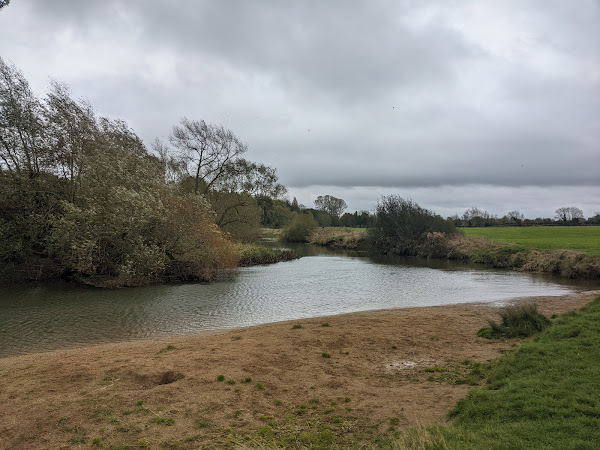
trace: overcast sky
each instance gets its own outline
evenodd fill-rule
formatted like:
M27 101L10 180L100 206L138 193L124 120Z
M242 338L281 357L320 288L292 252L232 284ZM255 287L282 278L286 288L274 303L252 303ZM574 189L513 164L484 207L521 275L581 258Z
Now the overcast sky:
M148 0L14 0L0 11L0 56L18 65L39 95L46 94L50 77L68 83L75 97L86 97L100 114L125 119L147 144L157 137L165 139L182 116L226 126L249 145L248 159L276 167L281 181L301 203L311 207L316 196L327 194L346 199L350 210L373 210L381 194L400 194L446 217L475 206L501 216L515 208L529 217L553 217L556 207L578 206L587 218L600 210L600 0L516 0L512 1L446 0L329 1L310 0L164 1Z

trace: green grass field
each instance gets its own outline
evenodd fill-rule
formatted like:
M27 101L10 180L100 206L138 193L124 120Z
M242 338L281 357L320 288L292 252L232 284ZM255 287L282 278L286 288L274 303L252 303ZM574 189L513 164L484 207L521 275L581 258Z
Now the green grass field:
M495 362L481 368L486 379L486 386L471 390L465 399L460 400L450 415L455 419L450 426L436 426L426 429L409 431L395 448L467 449L600 449L600 306L600 296L581 310L568 313L556 319L552 326Z
M584 252L591 255L600 255L600 227L592 226L587 227L497 227L475 228L460 228L467 236L482 237L493 241L505 243L514 243L521 247L529 249L550 250L569 249Z

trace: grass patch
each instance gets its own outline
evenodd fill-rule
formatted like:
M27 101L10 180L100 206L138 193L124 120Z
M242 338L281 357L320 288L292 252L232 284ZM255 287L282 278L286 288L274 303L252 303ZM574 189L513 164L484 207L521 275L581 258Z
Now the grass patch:
M172 345L168 345L168 346L162 349L158 352L160 354L175 350L176 348L176 347Z
M323 358L331 358L331 354L326 352L323 352L322 355Z
M527 249L546 250L556 250L565 249L578 251L586 253L590 255L600 255L600 227L588 226L590 227L496 227L474 228L460 228L468 236L487 238L492 241L503 243L511 243Z
M500 324L489 320L490 328L481 328L477 334L479 337L500 339L502 338L528 337L543 330L551 324L550 319L538 312L536 304L525 304L506 308L501 311L500 314L502 320Z
M409 430L394 443L396 448L500 449L535 448L594 449L600 447L600 311L600 296L587 306L576 312L566 314L557 318L553 325L485 368L487 386L469 391L466 398L460 400L449 415L456 420L448 427L434 427Z

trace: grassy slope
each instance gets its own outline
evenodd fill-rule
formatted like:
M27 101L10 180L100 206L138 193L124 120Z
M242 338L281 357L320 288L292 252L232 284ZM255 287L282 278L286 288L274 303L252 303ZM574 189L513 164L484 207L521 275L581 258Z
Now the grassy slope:
M583 252L593 255L600 255L600 227L497 227L475 228L461 228L467 236L482 237L494 241L505 243L514 243L521 247L528 249L548 250L569 249Z
M548 449L595 449L600 448L600 296L594 302L579 311L569 313L556 320L554 325L535 338L525 343L518 349L487 367L487 387L470 391L467 397L459 402L451 414L457 419L451 426L409 431L397 447L462 449L466 448L489 449L519 449L523 448Z

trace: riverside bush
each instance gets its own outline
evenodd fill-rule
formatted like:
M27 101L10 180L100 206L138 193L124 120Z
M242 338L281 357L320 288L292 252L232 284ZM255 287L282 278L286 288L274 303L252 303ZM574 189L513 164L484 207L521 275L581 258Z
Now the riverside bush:
M307 242L308 238L311 234L318 226L318 225L314 218L309 214L302 214L294 218L290 225L284 229L283 235L283 239L288 242Z
M421 207L413 201L396 195L382 196L377 206L374 225L368 230L373 245L382 253L393 253L414 256L418 255L429 256L430 250L436 257L446 251L445 237L459 233L452 223L428 210Z

